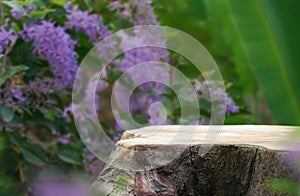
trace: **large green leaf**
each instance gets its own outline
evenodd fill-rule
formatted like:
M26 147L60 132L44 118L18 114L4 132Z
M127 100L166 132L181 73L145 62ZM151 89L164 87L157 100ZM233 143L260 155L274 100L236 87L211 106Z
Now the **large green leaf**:
M300 84L300 77L298 76L300 69L300 57L298 53L300 29L298 22L300 16L298 0L273 1L275 0L248 0L248 2L236 0L227 0L234 23L242 42L243 46L260 88L261 88L273 114L279 124L300 124L300 93L298 85Z
M235 81L235 85L241 86L245 94L255 93L256 89L256 81L250 66L250 63L246 55L243 51L243 45L238 35L237 29L234 25L232 17L229 13L229 7L227 2L223 0L204 0L208 14L207 24L206 26L211 32L212 37L211 40L211 46L213 54L215 53L219 56L223 56L229 58L234 64L234 68L239 77Z
M231 82L234 81L234 86L242 90L242 94L250 94L256 91L257 87L255 78L252 72L249 61L246 56L242 51L242 43L237 35L237 31L234 27L233 21L229 13L229 8L227 2L222 0L171 0L173 1L165 0L155 0L154 3L156 12L161 23L163 25L174 27L183 31L191 35L200 41L210 52L217 62L223 75L224 79ZM195 71L191 70L186 75L192 77L196 76ZM185 70L186 73L186 67L180 70ZM190 73L194 73L191 76Z

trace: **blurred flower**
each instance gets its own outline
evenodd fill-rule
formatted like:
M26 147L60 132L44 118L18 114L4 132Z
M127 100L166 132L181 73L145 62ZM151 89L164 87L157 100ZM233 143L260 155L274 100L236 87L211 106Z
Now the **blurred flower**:
M70 118L68 113L71 113L72 115L72 104L70 104L70 105L64 108L63 117L64 118L68 121L70 121Z
M0 26L0 58L3 57L4 54L6 49L9 47L10 43L15 42L17 38L16 34L14 30L8 26L8 20L6 20L6 23L2 26Z
M239 113L240 111L239 107L238 107L231 97L229 97L229 96L226 92L226 99L225 97L226 101L226 114L229 115L235 113Z
M113 11L117 11L117 13L123 17L123 18L128 19L132 22L137 26L144 25L155 25L159 24L157 20L152 6L151 5L152 1L150 0L130 0L126 2L125 2L121 0L116 0L118 1L113 1L110 3L112 12Z
M68 14L66 16L68 20L65 24L66 28L69 29L75 28L75 30L86 34L89 38L92 43L96 43L103 39L111 34L106 25L104 25L100 16L96 14L90 14L86 11L82 11L78 9L78 6L73 6L71 2L69 2L65 8Z
M60 143L67 145L70 143L71 135L61 135L57 137L57 141Z
M16 19L20 19L22 17L21 13L17 10L16 9L12 9L10 12L12 16Z
M152 112L152 118L150 118L149 107L156 102L162 102L164 98L161 94L165 93L165 87L163 84L154 82L150 82L143 84L139 87L139 91L134 93L131 97L129 107L131 111L135 110L145 115L149 116L149 123L152 125L163 123L158 115L153 115L158 113L153 111ZM112 11L117 11L118 14L134 23L135 26L144 25L159 25L158 21L156 20L156 16L151 5L151 1L145 0L130 0L126 2L119 0L110 3ZM169 60L169 54L167 50L162 48L158 48L147 46L136 48L124 53L124 58L115 62L118 68L124 72L131 67L141 63L153 61L156 62L163 62L167 63ZM135 35L123 35L120 47L122 48L126 48L131 45L142 45L147 40L153 40L153 44L158 43L166 43L160 32L149 32L145 34L135 30ZM170 77L168 72L161 69L158 73L151 69L146 68L140 72L136 71L135 74L136 79L139 75L141 82L143 79L145 74L155 74L159 77L168 78ZM148 93L151 91L157 93ZM136 83L140 83L139 81L135 81Z
M122 136L122 133L118 133L114 138L114 140L113 138L114 142L116 142L120 140Z
M29 108L34 110L41 109L44 107L48 106L53 102L49 99L48 95L54 92L55 88L54 87L53 79L45 77L43 79L39 78L36 78L25 85L24 89L26 97L26 101L27 100L25 105Z
M76 182L71 182L64 180L65 181L61 180L60 181L56 180L44 180L46 181L41 181L35 184L34 185L32 189L34 190L32 191L34 196L86 196L90 195L88 187L82 184L80 184Z
M36 7L32 5L27 6L23 5L22 6L22 12L19 12L21 11L15 9L11 9L10 12L13 17L18 20L19 19L23 17L27 16L32 12L36 10Z
M216 82L212 81L206 81L200 82L197 80L192 81L195 83L195 89L200 93L202 97L208 101L212 102L216 102L219 103L219 107L221 111L225 110L226 111L226 115L229 115L235 113L239 113L240 110L233 99L216 84Z
M26 104L27 99L26 97L20 89L20 88L12 86L11 84L7 83L2 87L2 88L0 92L0 103L4 105L11 108L16 111L20 111L20 108L19 108L22 104Z

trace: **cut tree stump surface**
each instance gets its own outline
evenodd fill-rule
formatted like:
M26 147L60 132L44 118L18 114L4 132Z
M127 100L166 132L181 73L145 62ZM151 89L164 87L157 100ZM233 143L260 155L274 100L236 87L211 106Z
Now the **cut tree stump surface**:
M279 177L290 177L298 180L298 172L295 159L295 153L289 148L288 139L295 127L286 126L242 125L224 126L152 126L124 132L121 139L116 145L116 149L111 155L110 161L93 185L93 189L99 195L214 195L280 195L269 190L266 186L270 180Z

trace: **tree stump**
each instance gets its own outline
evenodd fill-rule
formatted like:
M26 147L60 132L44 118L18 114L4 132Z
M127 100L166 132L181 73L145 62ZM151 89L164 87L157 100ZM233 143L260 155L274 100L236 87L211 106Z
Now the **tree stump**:
M120 140L116 145L116 149L111 155L111 159L92 187L98 195L176 195L279 195L265 187L270 180L279 177L286 177L297 178L297 168L294 153L288 147L287 138L296 127L278 126L233 125L235 126L214 126L214 128L207 126L165 126L161 127L153 126L125 132ZM218 132L221 127L222 131Z

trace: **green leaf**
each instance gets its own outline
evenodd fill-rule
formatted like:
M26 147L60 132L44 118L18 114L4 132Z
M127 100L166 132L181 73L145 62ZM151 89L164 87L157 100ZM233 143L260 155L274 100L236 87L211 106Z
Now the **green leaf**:
M45 10L40 10L31 12L29 15L33 17L35 16L46 15L47 14L55 11L55 9L43 9Z
M66 150L62 150L62 151L58 153L58 155L59 159L66 163L77 165L82 165L82 159L79 153L75 152L76 151Z
M240 114L232 114L234 115L226 116L224 124L232 125L235 124L237 125L242 123L243 124L259 124L256 121L244 115Z
M221 56L222 58L226 57L234 63L234 68L239 78L235 81L235 85L241 86L244 92L248 94L252 93L256 91L256 81L250 66L250 63L245 52L244 51L243 44L240 39L232 17L229 10L229 6L227 2L222 0L205 0L205 4L207 8L208 15L207 26L208 29L211 30L212 40L211 46L212 54L217 57ZM217 63L224 64L224 62L219 62Z
M52 3L60 6L64 6L66 4L67 0L50 0L51 2Z
M19 138L18 138L13 134L7 134L8 138L8 141L12 144L16 146L19 146L20 142Z
M12 109L5 106L0 106L0 112L2 117L5 123L6 121L7 123L12 121L14 119L15 113Z
M30 3L26 1L17 1L17 4L26 6L30 6Z
M0 74L0 86L1 86L9 79L16 74L20 73L20 72L28 70L28 67L24 65L20 65L18 66L12 66L8 67L8 69L2 74Z
M24 106L20 106L21 109L30 116L33 116L33 113L29 110L31 109L29 109Z
M20 149L23 156L26 161L34 165L39 166L44 166L46 165L46 161L47 155L43 148L39 145L35 144L31 144L27 143L28 144L21 144Z
M30 4L35 6L36 8L40 9L44 9L46 7L44 2L42 1L44 0L29 0L29 2Z
M272 112L278 123L285 124L300 124L300 93L298 85L300 84L300 77L298 76L300 69L299 65L300 57L298 53L300 42L299 36L300 32L300 28L297 24L300 17L300 13L297 6L298 0L292 0L281 1L267 0L263 1L257 0L252 0L245 5L245 1L227 0L234 23L242 42L249 61L259 85Z
M147 124L148 122L147 116L143 115L136 114L136 116L135 114L133 118L137 123L142 124Z
M54 123L49 120L45 118L34 116L31 117L27 119L27 120L34 123L38 125L41 125L48 129L54 134L55 134L57 130L56 131L56 127Z
M92 0L84 0L85 3L89 10L92 11L94 10L94 4Z
M28 6L29 4L26 2L22 1L2 1L0 2L14 9L20 11L18 12L23 12L21 4L22 5Z
M107 82L110 84L114 83L115 81L119 79L119 78L122 74L122 72L116 69L110 69L109 72L109 76Z

